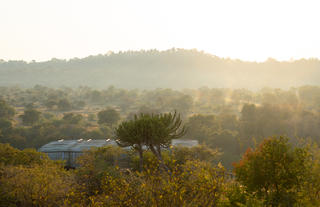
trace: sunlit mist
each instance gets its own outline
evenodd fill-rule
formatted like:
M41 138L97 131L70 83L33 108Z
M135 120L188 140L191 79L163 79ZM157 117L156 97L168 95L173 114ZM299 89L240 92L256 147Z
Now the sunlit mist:
M320 17L320 5L318 1L292 1L287 0L277 1L273 0L263 1L246 0L242 1L235 0L219 1L154 1L140 0L136 1L120 0L101 1L97 0L70 0L66 1L32 0L27 1L11 0L1 1L0 24L0 59L8 60L12 59L35 60L39 61L54 58L68 59L75 57L82 57L99 54L105 54L109 51L120 51L150 49L166 50L172 47L190 49L195 48L222 57L238 58L243 60L264 61L270 57L280 60L286 60L315 57L319 58L320 50L320 30L318 24Z

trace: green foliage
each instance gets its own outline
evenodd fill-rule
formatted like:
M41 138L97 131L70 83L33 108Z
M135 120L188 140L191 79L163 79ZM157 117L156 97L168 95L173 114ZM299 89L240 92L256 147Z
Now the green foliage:
M170 169L170 174L163 173L160 160L151 152L144 153L144 167L142 171L138 171L133 168L129 170L127 161L131 159L131 153L118 147L110 147L94 148L84 153L79 159L79 167L75 170L66 171L62 166L49 160L44 154L31 150L18 150L6 145L0 145L0 206L127 206L131 207L168 206L197 206L232 207L295 206L319 206L319 148L310 142L302 143L303 147L297 148L292 147L285 138L268 138L255 151L248 151L237 165L235 171L236 179L231 178L221 164L213 164L217 157L218 152L203 146L189 148L175 147L161 153L166 164Z
M141 160L140 167L144 166L142 162L143 160L142 156L143 150L143 145L147 146L151 151L160 161L162 167L168 171L168 167L164 163L161 152L161 148L167 148L170 146L172 138L173 139L182 137L185 133L185 127L181 127L182 122L179 115L175 112L174 114L170 113L162 114L140 114L139 116L135 116L133 120L122 122L116 130L115 135L117 141L120 146L130 146L138 152Z
M39 123L41 112L38 111L34 109L28 109L26 110L25 110L23 115L20 116L24 125L32 125L37 123L38 121Z
M191 139L196 139L200 141L201 143L205 141L212 133L220 129L219 123L214 115L194 115L189 118L187 125L188 129L186 136L187 137Z
M6 207L9 206L58 206L62 204L67 192L68 192L72 185L72 176L63 169L61 164L51 161L46 154L35 151L37 150L31 149L19 150L14 148L7 144L0 144L0 206Z
M151 133L147 135L147 134L143 137L145 137L145 143L151 150L152 152L152 147L156 147L159 151L161 147L166 148L170 146L172 138L173 139L177 139L185 135L186 131L186 128L182 125L182 121L179 114L178 115L176 111L173 113L167 113L161 114L151 115L151 117L148 115L141 115L149 119L149 123L147 125L151 127Z
M105 138L109 136L105 136L107 135L105 134L99 129L95 129L93 130L84 132L83 135L83 137L92 139L107 139Z
M92 195L96 193L101 191L101 186L103 181L103 177L108 173L115 172L114 170L115 166L122 165L121 160L125 154L123 150L119 147L107 146L108 147L94 148L85 152L82 156L78 158L79 167L76 171L76 175L77 181L83 188L87 195Z
M0 166L0 206L6 207L9 206L61 206L66 195L73 185L71 176L62 168L57 165L50 162L45 162L40 165L38 164L34 164L28 167L19 165L19 166Z
M176 164L183 164L185 163L189 160L196 160L205 162L212 163L216 162L221 155L221 153L216 149L212 149L204 145L198 145L200 146L190 147L192 148L186 147L173 147L171 150L172 155L172 159L174 159Z
M86 102L82 100L78 100L80 101L75 101L74 106L76 109L82 109L86 106Z
M95 194L90 196L87 202L87 205L98 206L147 206L218 206L222 203L225 180L225 173L223 167L212 167L212 165L197 161L189 161L173 170L171 175L162 174L157 171L147 170L139 173L137 172L121 172L121 170L117 170L118 173L106 173L102 179L103 180L101 190ZM73 204L81 203L81 199L73 197L68 198L73 202Z
M80 124L83 119L83 116L80 114L69 113L65 113L63 117L63 119L66 123L71 124Z
M96 121L96 115L94 114L89 114L87 118L88 118L88 121Z
M168 177L155 174L149 174L148 172L144 175L148 177L148 182L142 185L144 191L146 204L145 206L152 206L156 205L161 206L218 206L223 192L224 184L224 169L219 167L213 167L205 163L197 161L189 161L173 170L171 175Z
M105 138L109 138L113 136L113 132L114 132L113 128L107 125L101 125L100 124L99 129L102 133L104 137Z
M218 148L223 152L223 156L221 156L221 160L224 165L228 170L232 167L231 163L239 159L240 149L238 138L238 125L239 121L233 116L228 113L222 113L216 116L214 115L194 115L190 117L186 125L188 126L188 130L185 137L189 139L195 139L199 140L199 142L212 148Z
M267 139L255 150L248 149L240 162L235 165L235 170L236 178L241 184L245 186L247 191L258 196L260 198L266 199L264 204L274 206L292 206L300 200L299 195L304 183L309 175L308 156L309 156L305 148L295 148L288 144L288 139L282 137L278 138L271 138Z
M319 146L315 143L309 140L308 140L301 143L300 144L307 150L310 155L309 166L309 171L307 179L304 184L302 192L300 193L302 198L301 203L305 206L319 206L320 204L320 150Z
M257 196L255 195L250 194L245 190L243 186L242 186L238 183L232 180L228 184L227 182L225 193L226 198L223 203L222 207L265 207L264 200L262 199L257 198Z
M120 115L116 110L109 108L111 109L107 109L99 112L98 115L98 123L101 124L106 124L110 126L111 126L117 123L120 119Z
M259 154L260 158L253 159L256 167L257 173L252 174L247 178L265 177L272 176L272 182L283 180L278 186L282 188L280 197L274 189L267 191L271 196L266 196L256 190L250 192L246 186L228 178L221 205L234 206L263 206L272 199L276 200L281 198L288 205L294 203L299 206L319 206L319 185L320 163L319 149L315 145L320 143L320 132L319 128L320 120L319 99L320 86L304 86L287 90L266 88L254 92L246 89L232 89L203 87L198 89L175 90L171 89L139 90L130 90L112 87L105 89L98 90L83 86L76 89L66 87L55 89L42 86L36 86L32 88L6 87L0 87L1 100L0 105L0 143L7 143L20 149L31 147L37 148L49 142L62 138L66 139L85 138L100 139L111 138L113 134L113 126L107 123L97 124L95 116L99 111L106 107L116 109L121 117L126 117L134 122L134 115L139 111L152 117L152 112L154 117L141 122L141 128L146 131L128 130L127 138L136 141L141 138L142 142L121 143L125 146L131 146L145 150L141 159L134 153L134 161L131 169L117 169L111 165L107 167L101 167L101 177L95 181L100 184L98 196L92 191L89 197L86 190L78 186L67 193L66 206L79 203L83 206L106 204L102 185L110 178L103 180L107 175L118 181L120 188L116 192L124 191L127 197L110 193L114 198L113 202L123 205L130 204L122 202L121 198L136 198L141 201L145 198L136 186L130 183L148 183L147 177L136 175L138 168L143 174L148 170L155 177L163 176L167 179L179 170L190 160L211 163L221 162L227 169L231 169L231 163L237 161L247 148L263 141L265 137L276 135L285 135L289 137L288 143L298 143L299 137L306 137L313 141L311 146L300 145L303 151L307 151L305 170L300 170L304 166L299 164L295 157L291 163L292 152L297 149L292 147L288 149L289 158L282 162L276 153L272 160L279 160L275 164L278 168L273 168L266 161L271 152L267 150ZM168 134L167 125L157 114L163 114L176 109L186 119L187 133L184 138L199 140L202 145L215 149L222 153L216 160L212 155L218 151L204 148L175 148L164 150L169 145L171 137L164 135ZM13 152L2 149L1 160L3 166L22 165L29 168L34 162L39 164L46 159L35 151L29 150ZM30 106L34 110L41 112L43 118L40 122L35 121L31 126L24 126L17 120L24 106ZM68 110L74 110L64 114L58 106L59 100L67 100L69 104ZM259 174L260 165L269 169L266 176ZM291 184L295 173L299 175L294 185ZM163 163L167 166L169 173L163 173ZM139 160L143 161L143 169L139 168ZM130 205L137 205L142 202L132 202ZM135 136L145 132L146 136ZM149 136L147 132L152 132L155 136ZM13 107L17 112L16 116L12 111ZM237 187L231 187L232 180ZM87 108L82 108L84 101ZM47 114L48 107L52 114ZM289 179L290 185L284 182ZM119 179L120 174L125 179ZM89 121L85 119L88 114ZM280 179L281 175L286 179ZM93 183L91 188L95 189Z
M14 108L10 106L2 99L0 99L0 118L10 119L14 116L15 112Z
M204 87L197 89L178 90L168 89L140 90L129 90L112 87L99 90L83 86L75 89L66 87L55 89L37 85L32 88L6 87L0 87L1 96L7 106L15 107L19 115L8 118L0 117L0 143L9 143L13 146L21 149L31 147L37 148L48 142L62 138L66 139L85 138L109 138L113 136L113 127L108 124L101 124L97 126L96 120L93 116L90 120L80 118L90 114L94 116L102 109L106 107L117 109L121 116L133 119L133 115L139 111L147 113L164 113L177 109L185 119L188 130L184 138L197 139L201 143L213 148L219 148L222 153L221 161L228 170L232 168L231 163L237 161L242 153L249 147L254 146L254 142L260 142L266 137L276 135L284 135L291 137L291 141L296 141L300 137L308 137L319 144L320 131L318 126L320 122L319 106L317 99L320 89L316 86L304 86L287 90L267 88L254 92L246 89L235 89L213 88ZM24 127L18 120L22 107L26 105L32 105L33 109L41 112L43 119L30 126ZM64 112L59 110L57 105L60 100L67 100L71 106L73 116L62 118ZM75 106L82 101L87 103L85 110L80 110ZM54 116L46 112L47 102L54 102L50 109Z
M212 149L202 145L199 146L191 147L192 148L186 147L171 147L168 150L162 151L162 156L165 163L171 171L179 165L183 165L189 161L198 161L205 162L211 164L216 164L221 154L217 149ZM151 169L155 170L154 166L158 166L160 165L159 161L155 155L151 151L147 151L143 153L143 165L144 165L143 169L151 170ZM131 166L133 170L139 170L139 157L133 153L129 153L131 161Z
M135 151L128 153L129 154L130 162L130 166L133 171L142 171L147 169L150 171L154 171L158 170L159 165L159 161L152 152L148 151L145 151L142 156L143 161L141 163L141 159L140 156L137 155ZM167 155L164 151L162 154L164 157L166 164L169 165L171 164L171 160L167 159ZM141 166L142 165L144 166Z
M33 149L29 149L19 150L12 147L8 144L1 144L0 142L0 163L4 165L23 165L40 164L49 160L49 159L46 154L37 151Z
M58 110L61 111L68 111L72 109L72 106L69 100L67 99L60 99L58 103L57 104Z
M59 105L57 104L59 103L55 100L49 99L50 100L46 100L44 103L44 105L47 109L52 110L54 107L55 106Z
M3 134L5 135L9 134L12 130L13 126L12 128L12 122L8 119L4 118L0 118L0 128Z
M52 121L55 117L55 115L49 112L44 112L46 113L42 113L43 118L50 121L51 119Z

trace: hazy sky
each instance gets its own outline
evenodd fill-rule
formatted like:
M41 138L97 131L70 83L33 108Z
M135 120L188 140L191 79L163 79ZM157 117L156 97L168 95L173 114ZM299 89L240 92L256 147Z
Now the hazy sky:
M35 60L39 61L51 59L52 57L67 59L75 57L84 57L89 55L104 54L110 51L152 49L166 50L173 47L190 49L195 48L218 56L260 61L271 57L281 60L315 57L320 58L320 0L302 0L298 1L290 0L210 0L206 1L198 0L191 1L185 0L77 0L0 0L0 59L8 60L12 59Z

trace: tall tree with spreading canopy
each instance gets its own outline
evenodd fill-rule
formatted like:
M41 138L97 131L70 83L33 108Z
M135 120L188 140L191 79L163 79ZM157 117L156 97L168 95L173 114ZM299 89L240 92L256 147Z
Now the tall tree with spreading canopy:
M133 119L128 121L122 122L116 130L116 137L117 141L120 146L130 146L134 148L139 154L140 160L140 169L142 169L143 163L143 146L146 146L157 158L160 162L160 164L165 170L169 170L165 164L162 157L161 153L161 149L169 147L172 139L176 139L181 137L185 134L186 130L184 126L182 126L182 121L179 116L175 111L174 113L158 114L145 114L135 115Z
M143 146L145 142L145 138L147 130L147 122L148 122L144 114L139 115L141 116L134 115L134 119L127 121L122 122L118 127L115 132L115 135L118 145L122 147L131 147L136 151L138 152L140 160L140 170L142 170L143 164Z
M151 134L148 135L150 136L146 136L146 140L145 144L150 150L157 158L160 162L160 164L165 170L169 171L168 167L165 164L162 157L161 153L161 149L164 148L169 148L171 144L171 140L173 139L177 139L185 135L186 129L183 125L182 127L182 121L179 114L178 115L176 111L174 113L170 113L151 115L151 124L150 122Z

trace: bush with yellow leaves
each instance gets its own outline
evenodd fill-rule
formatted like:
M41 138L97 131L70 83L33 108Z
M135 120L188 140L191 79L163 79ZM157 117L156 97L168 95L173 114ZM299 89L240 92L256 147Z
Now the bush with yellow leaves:
M130 207L137 206L170 206L219 206L222 202L225 185L225 170L221 165L213 167L211 164L195 160L186 162L185 164L179 165L172 169L170 174L163 171L156 159L152 159L149 163L153 163L153 167L140 172L136 171L133 172L129 171L123 172L120 168L116 168L118 172L117 174L113 173L112 174L106 173L102 181L101 191L89 197L86 204L90 206L126 206ZM74 205L81 205L83 198L76 203L75 198L77 195L68 199L72 200Z

